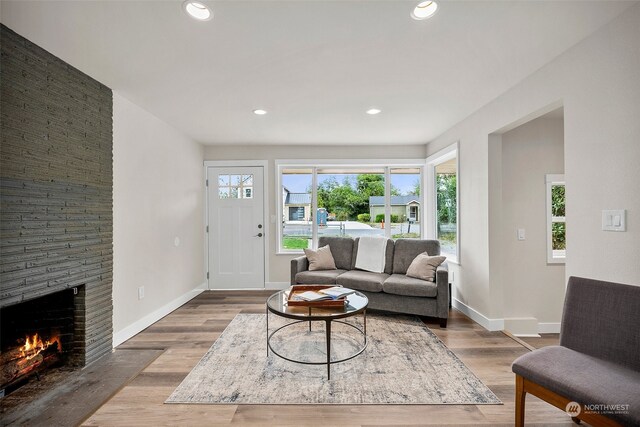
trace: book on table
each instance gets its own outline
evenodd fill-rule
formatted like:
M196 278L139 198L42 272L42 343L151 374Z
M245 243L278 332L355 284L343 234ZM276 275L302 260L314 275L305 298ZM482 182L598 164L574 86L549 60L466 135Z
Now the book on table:
M348 288L340 287L330 287L332 288L321 289L317 291L313 291L311 290L297 294L298 297L306 301L315 301L332 300L341 299L351 294L355 293L356 291Z
M314 291L306 291L296 294L297 297L306 301L314 301L331 300L335 298L330 295Z
M338 298L347 296L352 294L356 292L355 290L339 286L334 286L336 287L327 288L319 290L318 292L321 293L328 295L334 298Z

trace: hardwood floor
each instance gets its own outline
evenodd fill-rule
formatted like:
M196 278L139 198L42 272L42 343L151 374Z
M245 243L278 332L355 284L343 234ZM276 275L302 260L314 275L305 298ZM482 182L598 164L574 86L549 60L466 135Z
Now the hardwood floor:
M121 345L118 349L166 349L162 354L83 423L87 426L127 425L189 425L268 425L289 426L312 425L335 426L430 425L476 425L509 426L514 424L514 376L510 368L512 361L529 350L500 332L489 332L457 311L452 310L447 329L440 329L437 319L425 322L453 352L503 401L505 405L183 405L162 403L195 365L237 313L264 313L264 300L272 291L214 291L204 293ZM566 414L532 396L527 396L526 425L574 425Z

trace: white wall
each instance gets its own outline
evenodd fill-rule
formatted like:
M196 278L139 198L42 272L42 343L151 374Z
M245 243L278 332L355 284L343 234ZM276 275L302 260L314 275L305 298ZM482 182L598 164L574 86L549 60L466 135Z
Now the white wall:
M559 327L565 291L565 264L547 264L546 184L545 174L564 174L564 127L562 119L539 118L518 127L502 135L501 174L501 187L491 187L489 191L501 191L500 226L490 236L500 242L501 250L495 266L502 269L497 278L492 269L492 280L502 280L505 329L517 335L534 335L538 333L540 323L545 324L548 332L551 323ZM517 241L517 229L525 229L525 240Z
M195 289L203 285L204 279L203 193L204 189L203 162L203 148L151 114L114 92L113 108L114 122L114 267L113 290L114 318L114 345L128 338L196 294ZM145 298L138 300L138 289L142 285L145 289ZM179 238L179 246L175 245L175 238Z
M495 254L490 254L489 223L489 135L511 128L563 105L565 130L565 169L567 204L567 252L566 275L575 275L640 285L640 167L640 36L640 5L636 4L620 16L439 137L426 147L429 155L456 141L460 142L460 233L462 263L456 273L456 298L488 319L504 319L501 285L493 283L490 273L490 262ZM627 233L601 231L601 213L602 209L627 209Z
M205 160L268 160L268 189L269 211L267 219L272 215L276 216L276 209L277 197L275 185L275 159L417 159L425 159L425 145L395 146L296 146L284 145L264 146L242 145L205 146ZM290 259L300 255L277 254L276 241L276 223L270 223L268 233L268 249L269 277L266 282L276 284L290 281Z

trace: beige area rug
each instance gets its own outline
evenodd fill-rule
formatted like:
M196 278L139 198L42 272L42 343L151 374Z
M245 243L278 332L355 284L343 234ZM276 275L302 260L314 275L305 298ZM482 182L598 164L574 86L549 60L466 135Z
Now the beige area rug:
M217 404L499 404L503 403L417 318L408 316L372 315L367 316L368 346L363 353L351 360L331 365L331 380L327 380L327 365L303 365L284 360L271 353L266 356L266 326L264 314L238 314L200 361L164 403ZM306 322L282 329L272 339L272 347L286 357L311 361L326 361L324 322L314 322L310 333ZM354 328L332 322L332 359L338 359L354 353L364 339ZM269 314L269 331L291 321ZM362 316L347 320L362 327Z

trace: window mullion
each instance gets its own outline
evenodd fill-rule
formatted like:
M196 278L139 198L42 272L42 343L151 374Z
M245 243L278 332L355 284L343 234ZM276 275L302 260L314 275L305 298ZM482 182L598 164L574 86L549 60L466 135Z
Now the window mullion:
M385 166L385 238L391 238L391 189L390 168Z
M312 194L311 213L310 217L312 222L311 226L312 232L312 247L317 249L318 245L318 222L316 217L318 208L317 207L317 169L314 165L312 168Z

